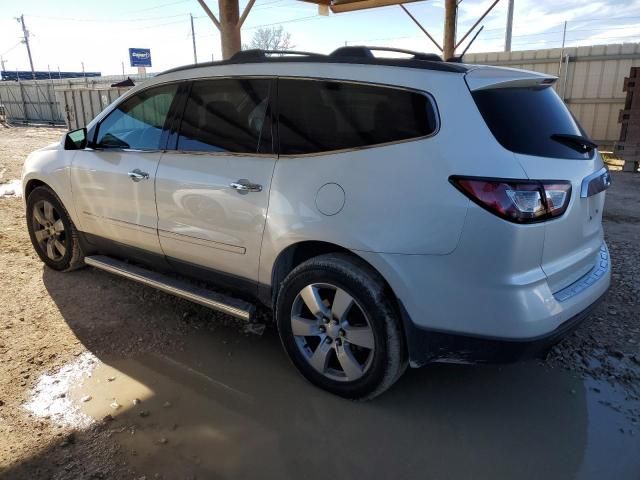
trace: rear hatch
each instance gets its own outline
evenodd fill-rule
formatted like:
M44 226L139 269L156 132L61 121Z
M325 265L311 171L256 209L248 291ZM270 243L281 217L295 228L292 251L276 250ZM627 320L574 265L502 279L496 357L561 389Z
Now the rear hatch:
M490 67L481 67L467 72L466 79L476 104L492 134L503 147L512 152L515 160L521 165L529 179L540 180L567 180L571 182L572 188L570 203L562 216L545 222L545 236L541 262L541 266L547 276L550 287L554 293L571 284L591 270L599 258L603 237L601 220L604 203L604 190L608 184L608 173L603 167L602 159L592 143L553 88L556 78L534 72Z

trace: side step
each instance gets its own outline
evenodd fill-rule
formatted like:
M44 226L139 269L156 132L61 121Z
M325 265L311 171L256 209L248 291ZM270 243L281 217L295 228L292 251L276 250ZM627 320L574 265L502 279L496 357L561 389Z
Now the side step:
M103 255L85 256L84 262L88 265L129 279L155 288L162 291L188 300L243 320L250 321L253 317L255 310L255 306L247 302L192 285L184 281L140 267Z

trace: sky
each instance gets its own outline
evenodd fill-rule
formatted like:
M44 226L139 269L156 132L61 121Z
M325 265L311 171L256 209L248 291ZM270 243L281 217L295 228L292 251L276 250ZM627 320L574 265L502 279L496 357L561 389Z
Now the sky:
M219 34L196 0L39 0L22 0L18 2L3 0L0 4L0 52L7 70L29 70L26 47L20 42L22 30L15 18L23 14L30 36L31 47L36 70L82 71L82 61L87 71L99 71L105 74L122 74L122 61L126 74L136 73L136 69L128 66L128 47L150 48L153 64L151 71L160 71L180 65L193 63L193 55L189 14L193 14L199 62L222 59ZM324 16L318 15L318 6L295 0L257 0L242 28L242 41L248 43L257 28L281 25L290 33L295 49L327 53L341 46L365 44L437 52L436 48L401 9L397 6ZM587 2L582 0L515 0L515 7L512 49L519 50L561 47L563 24L567 21L566 46L632 42L640 42L640 0L604 0ZM468 52L503 51L508 0L501 0L483 22L484 28ZM443 34L444 0L426 0L405 5L441 44ZM460 0L458 21L459 39L493 1L489 0ZM207 0L207 4L217 14L217 0ZM240 0L241 11L248 0Z

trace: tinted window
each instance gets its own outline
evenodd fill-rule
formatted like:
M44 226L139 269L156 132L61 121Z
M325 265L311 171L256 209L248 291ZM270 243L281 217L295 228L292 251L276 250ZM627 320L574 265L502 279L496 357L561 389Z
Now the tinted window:
M548 157L581 159L590 157L590 153L581 153L551 138L553 134L585 135L578 124L560 98L551 87L537 88L508 88L481 90L473 93L473 97L490 130L503 147L517 153Z
M278 84L279 100L279 128L280 150L282 154L301 154L360 147L427 136L436 130L436 115L430 100L423 94L398 89L330 81L298 80L281 79Z
M167 85L146 90L123 102L102 121L98 129L97 145L103 148L125 148L145 150L152 150L164 148L160 144L165 121L172 102L176 94L177 86L173 85Z
M271 125L269 107L270 80L219 79L194 82L181 123L177 148L183 151L203 151L253 153L271 153Z

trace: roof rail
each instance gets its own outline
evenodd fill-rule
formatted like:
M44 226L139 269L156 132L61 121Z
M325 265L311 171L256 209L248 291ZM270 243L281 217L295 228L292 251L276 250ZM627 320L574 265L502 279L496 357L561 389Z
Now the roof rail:
M337 49L329 55L329 57L348 58L375 58L374 51L383 51L406 54L412 56L412 59L418 60L435 61L442 61L442 58L436 54L430 53L418 52L410 50L396 48L386 47L354 46L345 46Z
M329 55L310 52L286 50L268 50L254 49L241 51L226 60L187 65L170 69L158 74L157 76L175 72L199 68L242 64L263 63L317 63L340 64L374 65L422 69L446 72L463 73L467 71L469 67L452 59L450 62L444 62L441 57L435 54L385 47L349 46L338 48ZM372 53L376 51L383 51L399 53L410 55L406 58L400 58L385 56L377 57Z
M252 49L237 51L230 59L231 61L254 60L271 58L271 56L290 56L288 55L299 57L324 57L327 56L319 53L290 50L274 50Z

